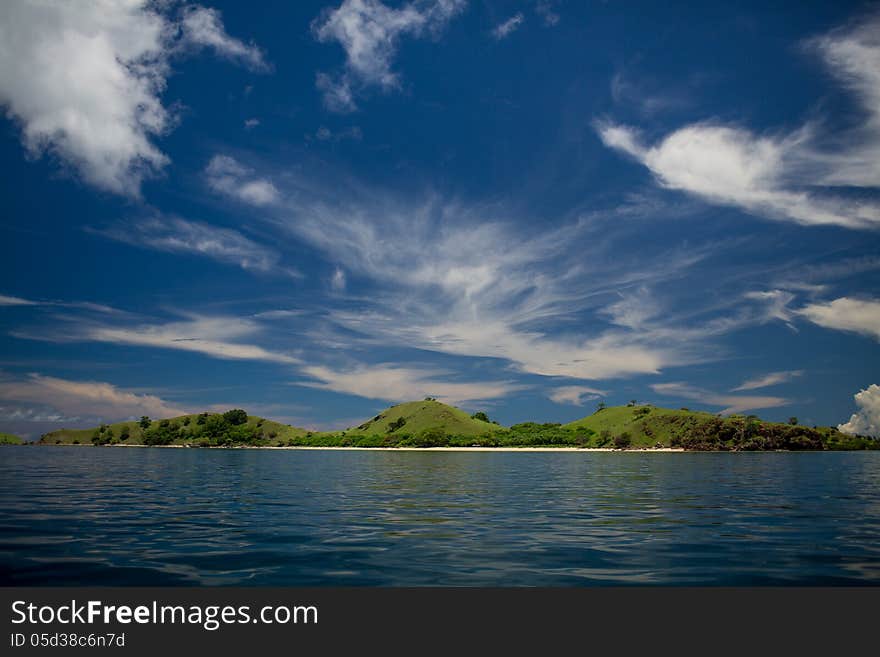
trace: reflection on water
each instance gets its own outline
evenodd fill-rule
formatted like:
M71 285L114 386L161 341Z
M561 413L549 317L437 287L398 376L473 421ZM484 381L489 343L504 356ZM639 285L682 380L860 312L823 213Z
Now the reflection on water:
M768 453L752 454L428 452L120 449L11 447L0 449L0 584L191 585L575 585L654 584L693 585L880 584L880 453Z

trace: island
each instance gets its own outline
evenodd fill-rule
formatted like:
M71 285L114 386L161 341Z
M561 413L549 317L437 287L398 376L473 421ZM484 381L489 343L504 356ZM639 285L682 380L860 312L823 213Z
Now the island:
M11 434L0 432L0 445L19 445L23 444L23 440L19 437Z
M860 450L880 448L880 439L845 434L832 427L806 427L793 418L787 423L769 422L752 415L719 415L685 408L673 409L632 402L624 406L599 406L593 414L567 424L527 422L505 427L491 420L485 412L470 413L431 398L394 405L357 426L338 431L311 431L248 414L244 409L232 409L223 413L202 413L157 420L148 417L85 429L62 429L42 435L39 445L141 446L220 448L242 447L311 448L553 448L619 450L735 451L808 450Z

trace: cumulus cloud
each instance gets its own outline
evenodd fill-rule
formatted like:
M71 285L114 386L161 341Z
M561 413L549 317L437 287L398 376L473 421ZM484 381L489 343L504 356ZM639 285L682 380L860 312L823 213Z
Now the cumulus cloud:
M829 302L822 302L809 304L797 311L799 315L820 326L833 329L858 333L880 340L880 301L873 299L858 299L842 297Z
M506 20L496 26L491 33L495 40L503 40L519 28L524 21L524 16L522 12L518 12Z
M680 382L652 384L651 389L664 397L676 399L691 399L712 406L723 407L720 413L725 415L743 412L749 410L755 410L778 407L787 405L792 402L786 398L771 396L755 396L720 394L709 391Z
M705 122L684 126L652 144L646 143L637 129L608 122L598 122L597 129L600 137L607 146L625 153L639 161L651 171L660 185L692 194L710 203L738 207L756 215L808 225L835 225L859 229L880 229L880 204L863 196L829 191L827 187L880 187L880 53L880 19L875 17L855 28L835 31L810 43L829 68L853 93L866 117L859 127L830 136L814 123L787 133L760 135L741 127Z
M803 374L802 370L788 371L772 372L756 378L747 380L737 387L732 391L747 391L777 385L788 382Z
M271 181L254 176L252 169L244 166L231 156L223 155L216 155L209 162L205 170L205 176L209 187L215 191L254 206L267 206L276 203L280 197L278 190Z
M880 439L880 386L873 384L853 396L859 411L851 416L850 420L846 423L838 425L838 429L844 433L871 436Z
M160 172L170 160L153 142L172 128L175 121L161 101L171 57L181 50L181 29L189 40L208 39L209 34L226 36L211 47L227 56L235 40L225 35L217 15L198 7L184 13L183 26L166 14L172 5L139 0L64 2L42 2L38 0L17 0L0 3L0 104L20 128L27 155L35 158L48 153L70 166L89 184L116 194L139 196L141 181ZM213 17L210 28L204 18L209 14Z
M80 416L91 416L114 421L146 415L156 417L169 417L184 414L188 411L153 395L140 393L119 388L110 383L89 381L74 381L33 373L21 380L0 380L0 400L38 404L55 411L27 413L27 417L7 418L40 422L59 422L64 420L75 421Z
M568 404L578 406L583 406L586 401L593 400L600 398L606 394L604 391L584 386L563 386L552 389L548 395L549 399L558 404Z
M234 230L186 220L172 216L156 215L144 219L122 223L107 228L93 231L99 234L135 246L168 252L203 256L225 263L236 265L245 270L263 273L278 273L295 277L302 277L296 270L280 265L280 255L276 250L257 243Z
M302 369L303 374L317 380L316 382L302 382L297 385L319 388L370 398L399 402L428 396L432 396L445 403L454 404L493 399L506 396L522 387L508 382L499 381L455 382L443 378L446 372L379 364L343 370L320 366L309 366Z
M699 124L681 128L652 146L645 145L638 132L627 127L605 123L598 126L599 135L606 145L629 154L647 167L663 187L687 192L713 203L738 207L758 215L810 225L838 225L850 228L880 228L880 206L873 202L808 191L789 179L786 160L791 158L791 152L803 147L807 133L800 133L781 138L758 136L744 129L710 124Z
M399 86L399 75L391 69L401 37L408 36L416 38L429 34L437 35L452 18L464 8L466 0L415 0L396 8L389 7L378 0L346 0L338 7L325 9L312 25L314 36L319 42L338 42L346 52L346 66L340 74L318 73L316 85L323 94L325 106L332 111L348 112L356 109L355 95L363 89L374 86L386 91Z
M258 118L249 118L244 121L244 126L246 130L249 130L259 126L261 122Z

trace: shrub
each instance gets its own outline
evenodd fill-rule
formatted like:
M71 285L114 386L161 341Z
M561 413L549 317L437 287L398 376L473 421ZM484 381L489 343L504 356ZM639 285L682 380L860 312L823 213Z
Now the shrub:
M629 447L632 443L632 438L628 432L623 432L623 433L614 438L614 446L617 448L625 448Z
M151 420L148 416L142 416L139 422L139 426L143 429L147 430L150 426L152 421Z
M396 420L388 424L388 430L390 434L402 427L406 424L406 417L401 417Z
M430 428L424 430L414 437L407 439L407 443L417 447L441 447L449 445L449 437L443 429L439 428Z
M471 417L476 420L479 420L484 422L491 423L491 421L487 414L482 411L474 413Z
M232 409L223 413L223 418L231 425L241 425L247 423L248 419L247 413L241 409Z

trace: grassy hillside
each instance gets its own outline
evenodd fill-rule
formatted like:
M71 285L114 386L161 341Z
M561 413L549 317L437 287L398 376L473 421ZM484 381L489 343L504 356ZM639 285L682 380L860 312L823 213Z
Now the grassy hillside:
M398 432L414 435L430 429L441 429L448 434L463 436L476 436L488 433L499 428L499 425L474 418L463 410L432 400L405 402L391 407L360 425L345 431L350 435L363 435L386 434Z
M5 433L0 432L0 445L19 445L23 444L22 439L17 436L11 434Z
M763 421L755 416L736 415L721 417L709 413L684 409L675 410L646 405L606 407L589 416L563 426L569 430L593 432L591 443L600 446L623 443L633 447L647 447L660 446L702 450L713 449L763 450L770 449L856 449L877 448L880 443L867 438L848 436L831 427L813 428L804 426Z
M235 424L223 420L224 414L203 413L153 421L145 428L137 421L127 421L86 429L62 429L42 435L41 444L110 444L141 445L145 444L168 445L216 446L227 444L241 443L279 446L287 444L290 440L306 435L306 430L254 416L248 415L246 421Z

